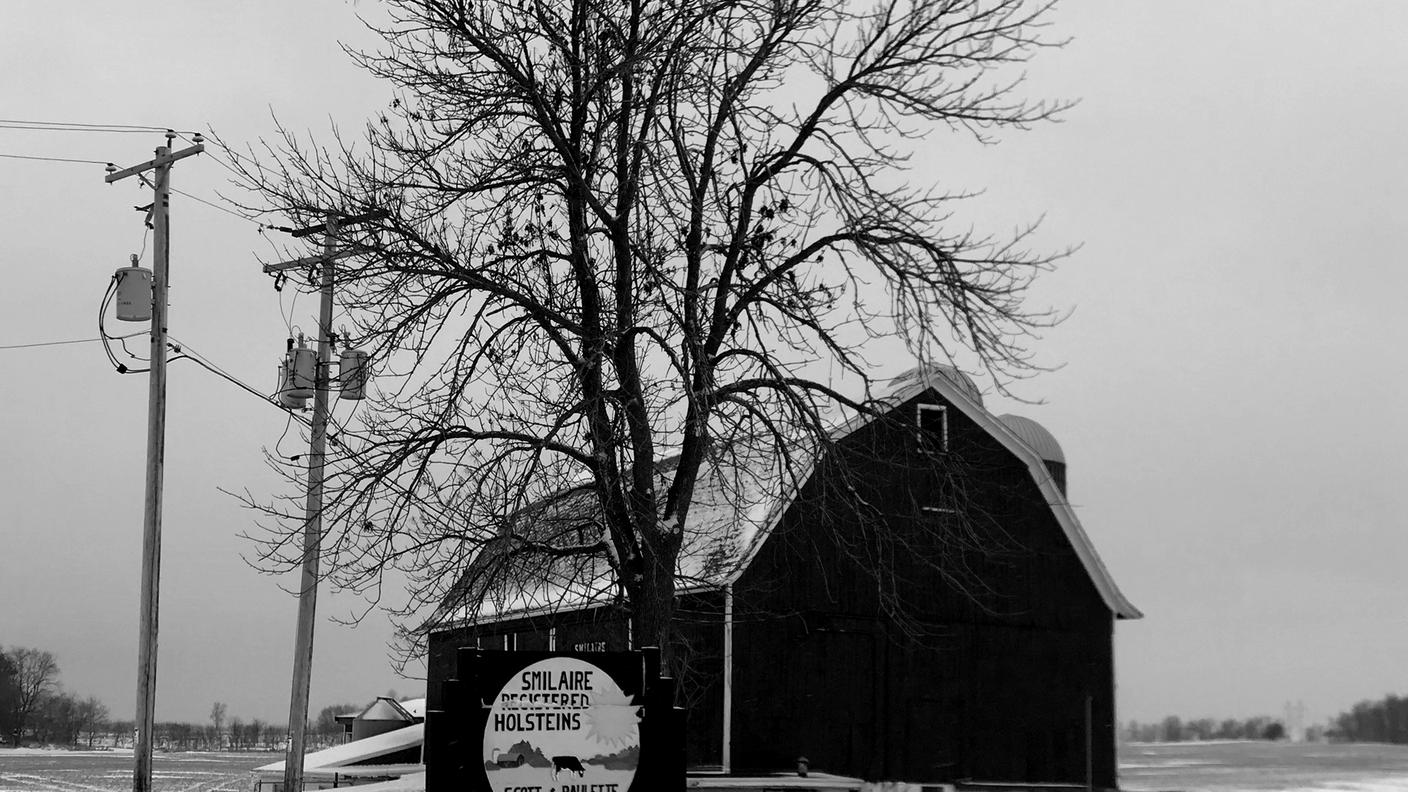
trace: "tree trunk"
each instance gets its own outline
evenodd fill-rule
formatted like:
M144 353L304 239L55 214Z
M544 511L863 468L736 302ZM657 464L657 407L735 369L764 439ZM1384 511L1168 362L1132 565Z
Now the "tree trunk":
M633 648L638 649L651 646L657 647L661 650L662 668L669 669L674 656L671 627L675 603L675 566L680 544L679 538L656 534L652 541L642 542L643 580L639 592L631 592Z

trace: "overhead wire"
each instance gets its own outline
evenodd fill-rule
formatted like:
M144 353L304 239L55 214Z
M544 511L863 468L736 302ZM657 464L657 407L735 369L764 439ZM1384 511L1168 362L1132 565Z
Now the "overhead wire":
M65 132L102 133L135 134L152 134L159 130L117 129L85 128L76 127L54 126L20 125L0 123L0 129L7 129L25 131Z
M108 166L114 164L111 162L73 158L39 156L29 155L7 154L0 153L0 158L37 161L66 163L93 164Z
M168 345L179 354L171 359L172 362L181 359L188 359L245 391L256 396L262 401L272 405L288 413L291 419L296 419L303 425L311 427L312 421L298 413L296 409L286 407L278 402L276 398L262 392L231 374L205 356L168 333L168 338L172 343ZM353 433L354 438L364 439Z
M170 345L178 353L171 361L187 359L247 392L257 396L261 401L283 410L289 416L285 428L275 446L276 453L285 460L296 462L303 454L287 456L282 453L280 445L286 437L292 422L296 420L306 427L312 428L312 420L300 414L297 409L285 407L273 397L264 394L231 374L178 339L168 335ZM360 464L360 452L346 443L342 438L348 436L366 442L372 440L367 436L350 430L345 422L351 419L351 413L341 421L335 419L330 408L328 418L329 431L327 437L329 443L347 452L349 459ZM432 507L423 498L403 485L388 481L387 485L402 495L425 507ZM354 413L357 405L353 405Z
M0 129L22 131L63 132L143 134L174 132L166 127L143 125L111 124L98 124L83 122L61 122L19 119L0 119ZM113 166L113 162L69 157L54 157L35 155L9 154L0 154L3 158L21 160Z
M262 392L231 374L188 345L168 333L167 337L173 344L172 349L179 354L170 360L189 359L211 372L246 391L258 397L262 401L281 407L274 398Z
M212 150L207 149L206 153L211 160L215 162L238 179L243 180L246 176L238 170L231 164L226 162ZM205 142L209 143L218 150L225 151L229 151L228 148L214 141L209 138L205 138ZM193 142L193 137L191 137L178 133L178 136L189 142Z
M11 350L68 345L104 341L102 337L74 339L19 344L0 345L0 350ZM118 337L109 337L113 339L128 338L146 334L150 331L144 330L138 332Z
M285 428L275 446L276 453L285 460L296 461L303 454L283 455L280 446L285 438L292 421L297 420L302 426L312 428L313 420L301 414L297 408L286 407L274 397L265 394L229 373L203 355L168 334L171 348L178 353L170 362L186 359L255 396L261 401L284 411L288 417ZM367 442L370 438L349 429L346 423L351 417L351 413L341 421L334 420L330 408L328 418L329 431L327 437L329 443L348 452L350 458L356 460L360 453L344 441L344 436Z
M17 125L22 125L27 128L51 129L56 128L71 128L75 131L87 129L99 132L114 131L147 132L159 132L176 131L164 126L117 124L98 124L83 122L68 122L16 119L0 119L0 126Z
M242 220L256 224L262 229L267 225L225 207L220 206L212 202L186 192L173 188L168 188L170 192L178 194Z

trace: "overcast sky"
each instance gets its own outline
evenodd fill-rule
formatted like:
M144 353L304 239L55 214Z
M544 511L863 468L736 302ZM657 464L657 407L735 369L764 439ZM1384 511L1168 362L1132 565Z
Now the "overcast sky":
M1030 64L1030 95L1081 99L1065 119L980 150L940 131L926 145L918 178L986 190L964 217L998 232L1045 214L1042 243L1084 247L1038 286L1033 300L1075 311L1035 347L1041 362L1059 369L1018 385L1029 406L989 396L989 408L1036 417L1060 439L1069 461L1071 500L1120 587L1148 616L1116 627L1119 717L1280 715L1286 700L1304 700L1311 721L1408 685L1401 674L1408 654L1406 432L1403 311L1408 190L1408 5L1400 2L1148 2L1079 0L1057 9L1052 34L1074 40ZM133 713L148 381L114 373L96 343L0 350L0 643L55 651L67 689L103 698L118 718ZM333 121L353 129L390 95L349 63L338 44L370 45L354 14L378 12L374 2L6 3L0 9L0 106L5 119L214 128L226 141L247 142L272 132L271 109L290 127L324 135ZM242 563L251 516L216 488L274 491L260 448L276 446L286 422L281 414L186 361L170 367L158 719L204 720L217 699L242 718L286 719L296 601ZM0 159L0 346L96 337L97 308L111 273L143 245L139 206L151 198L133 179L105 186L102 166ZM277 255L252 224L178 195L173 198L171 333L238 377L270 391L287 330L279 298L254 257ZM311 707L422 687L396 677L385 660L386 621L375 614L356 629L319 621ZM149 159L160 135L44 133L0 128L0 153L135 163ZM199 156L177 164L172 186L214 203L228 176L214 159ZM282 309L311 328L314 299L291 304L286 290ZM875 356L882 373L897 373L913 363L888 353ZM322 614L347 616L355 603L324 598Z

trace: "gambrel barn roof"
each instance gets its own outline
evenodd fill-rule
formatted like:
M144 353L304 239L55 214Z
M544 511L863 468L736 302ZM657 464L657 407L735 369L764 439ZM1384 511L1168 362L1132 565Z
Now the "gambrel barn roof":
M735 450L727 459L716 459L701 466L677 568L678 592L721 588L738 581L815 470L815 454L793 452L790 470L783 470L771 454ZM969 377L948 366L930 365L913 369L893 379L880 401L897 408L931 390L952 405L1014 455L1026 468L1105 605L1117 619L1137 619L1143 615L1119 590L1045 462L1065 463L1064 455L1054 438L1036 422L1015 415L995 416L983 407L981 393ZM466 586L457 585L425 627L439 630L474 622L492 622L601 605L612 601L614 592L606 558L592 560L575 559L573 568L548 573L525 588L485 595L477 611L467 605ZM560 520L594 511L593 491L580 487L526 511ZM831 431L832 442L844 439L872 421L871 415L860 415Z

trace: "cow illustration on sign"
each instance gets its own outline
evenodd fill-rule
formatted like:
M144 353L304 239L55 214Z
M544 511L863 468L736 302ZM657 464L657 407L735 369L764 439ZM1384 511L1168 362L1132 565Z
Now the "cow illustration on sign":
M634 703L605 671L582 659L559 657L533 663L511 678L494 699L486 722L483 745L485 773L493 789L531 788L561 781L561 792L592 789L596 792L628 792L639 761L640 704Z

